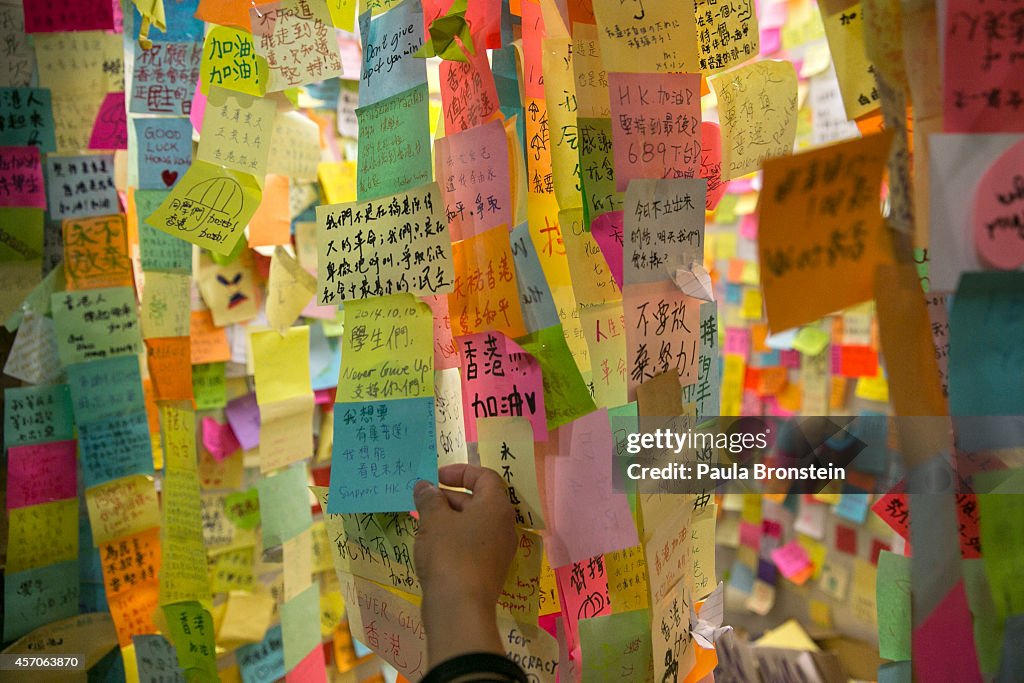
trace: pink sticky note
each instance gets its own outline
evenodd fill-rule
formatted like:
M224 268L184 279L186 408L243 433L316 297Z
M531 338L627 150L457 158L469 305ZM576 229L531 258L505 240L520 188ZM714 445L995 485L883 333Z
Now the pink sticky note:
M210 417L204 417L202 421L202 437L204 445L216 461L221 461L234 453L241 447L233 431L230 423L222 424Z
M97 30L111 30L115 29L113 3L109 0L49 0L45 2L28 1L24 3L25 32L29 33Z
M89 142L89 149L127 149L127 128L125 102L125 96L123 92L108 93L102 103L94 123Z
M484 332L457 338L457 343L462 352L462 397L468 443L477 441L477 418L508 416L527 418L532 424L535 441L547 440L547 426L542 376L540 363L501 332Z
M794 540L776 549L771 552L771 558L785 578L791 578L805 571L811 564L810 560L805 549L798 541Z
M35 146L23 147L0 147L0 206L27 207L47 209L39 147Z
M912 660L914 664L915 679L921 681L957 681L961 683L982 682L975 646L972 617L968 604L962 579L912 634Z
M204 118L207 101L206 97L201 91L200 83L197 81L190 110L189 117L191 123L196 132L200 132Z
M782 46L781 29L767 29L760 32L760 53L763 55L770 55L779 51ZM778 3L783 7L787 3Z
M460 366L460 362L457 347L454 340L449 315L449 306L447 294L421 297L421 299L431 307L434 323L434 365L436 371Z
M465 239L502 225L510 225L512 221L512 205L510 185L508 181L508 157L505 130L500 120L449 134L436 142L435 173L444 202L453 241Z
M757 214L749 214L741 217L740 219L739 232L740 236L746 239L754 240L757 238L758 230Z
M1024 132L1024 119L1020 111L1020 36L1011 15L995 12L981 0L949 0L946 4L944 55L944 111L943 124L945 132Z
M621 288L623 284L623 249L624 241L623 234L624 216L622 211L615 211L603 214L592 221L591 226L591 232L601 251L617 285Z
M759 525L741 520L739 524L739 536L741 545L749 547L756 550L760 549L761 529Z
M722 152L720 127L716 122L701 122L701 159L699 176L707 179L706 207L708 211L714 210L724 195L730 181L721 181Z
M725 335L724 353L748 357L751 343L751 337L750 330L743 328L727 327Z
M974 244L980 258L992 267L1005 270L1014 270L1024 264L1024 233L1021 223L1024 212L1024 142L1020 142L1006 150L986 171L975 193L973 211L973 230Z
M578 623L580 619L611 614L611 606L603 557L597 556L592 558L558 568L554 570L558 592L568 638L570 642L578 642Z
M76 441L71 440L39 444L11 446L8 453L7 510L59 500L74 498L77 494L76 455Z
M225 415L240 445L247 450L254 448L259 444L260 420L259 408L254 394L247 395L230 401L225 409Z
M778 539L782 537L782 525L777 520L765 519L762 522L762 532L765 536Z
M615 174L617 191L625 191L630 180L636 178L665 178L696 177L701 165L701 141L700 74L666 74L608 73L608 81L611 103L612 138L615 151Z
M548 533L545 537L545 548L552 567L560 567L601 554L635 546L639 542L626 495L612 490L612 469L611 460L615 447L607 410L600 409L559 428L557 437L558 456L545 458L544 484ZM585 490L588 502L587 514L580 514L577 496Z
M287 672L285 679L287 683L327 683L326 666L324 653L322 645L318 643L291 671Z

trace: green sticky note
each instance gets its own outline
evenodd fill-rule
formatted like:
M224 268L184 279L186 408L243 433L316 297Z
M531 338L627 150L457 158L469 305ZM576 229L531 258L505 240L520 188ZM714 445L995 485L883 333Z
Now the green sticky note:
M594 118L582 117L577 120L580 139L580 164L582 191L584 202L584 214L585 228L589 232L591 223L595 218L607 212L621 210L624 200L624 192L617 192L614 171L614 153L612 147L612 127L610 118Z
M821 353L829 343L830 337L828 333L824 331L817 325L811 325L800 328L793 341L793 348L801 353L808 355L815 356Z
M225 407L227 401L224 374L225 362L194 365L192 369L192 379L194 398L197 410L202 410Z
M276 474L260 479L257 485L259 505L262 521L263 547L270 548L279 545L311 526L312 518L307 485L307 477L305 464L301 462L293 466L282 470Z
M280 608L283 639L285 670L289 671L302 661L314 647L318 647L321 641L320 626L319 584L313 583L300 594L285 602Z
M74 419L70 391L67 385L51 385L29 386L17 388L8 388L4 390L4 447L55 441L69 440L74 438Z
M561 326L557 325L536 331L518 340L523 349L532 355L541 364L547 424L549 430L568 423L597 409L593 399L565 341Z
M134 194L134 200L139 229L139 245L142 269L148 271L158 271L191 273L192 263L192 244L155 228L145 222L145 218L153 214L170 194L170 190L137 190Z
M879 638L879 653L882 658L897 661L911 660L911 627L910 618L911 610L910 587L910 558L882 550L878 557L876 587L877 618Z
M429 93L427 84L423 84L356 110L359 126L357 180L357 195L359 199L383 196L429 183L433 176L429 127Z
M64 366L113 357L140 354L142 344L134 290L130 287L114 287L52 294L53 319L56 325L58 354Z
M970 611L973 616L974 638L981 671L987 674L994 674L999 670L1004 636L1004 621L998 617L989 586L983 559L964 559L962 564L965 588L967 594Z
M1024 574L1024 495L980 494L977 497L980 510L981 545L986 573L997 612L1002 619L1011 615L1024 613L1024 583L1019 578Z
M79 588L78 561L72 560L5 575L4 582L5 616L3 634L4 641L9 642L26 634L43 625L78 614Z
M213 621L210 613L197 602L190 601L171 604L162 607L168 627L167 637L175 647L179 664L190 681L218 681Z
M632 671L631 680L650 680L653 675L652 644L649 609L644 609L579 620L578 624L581 650L585 663L582 674L582 683L596 683L617 679L624 670Z
M17 261L33 261L43 257L44 211L38 208L10 207L0 207L0 262Z
M237 527L244 530L254 529L260 522L259 492L255 487L242 492L231 493L226 496L224 507L226 517Z

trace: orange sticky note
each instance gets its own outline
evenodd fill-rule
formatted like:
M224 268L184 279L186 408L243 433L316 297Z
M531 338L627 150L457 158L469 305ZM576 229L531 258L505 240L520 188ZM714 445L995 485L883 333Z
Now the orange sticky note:
M250 8L255 5L250 0L200 0L199 4L194 16L208 23L233 26L240 28L248 32L251 31Z
M878 371L878 354L868 346L841 346L840 351L839 374L845 377L874 377Z
M153 382L154 396L157 401L192 400L193 396L192 381L192 367L190 359L190 337L167 337L146 339L149 371Z
M449 311L453 335L458 336L487 331L499 331L511 338L523 337L527 332L521 309L508 231L507 226L499 226L465 240L453 243L452 247L455 275L454 291L449 296Z
M892 135L884 133L799 154L765 161L764 186L760 195L759 248L761 278L769 325L772 332L778 332L814 321L832 312L871 299L874 292L874 273L877 266L893 262L892 244L881 211L880 197L881 179L887 162Z
M138 533L102 543L99 547L100 554L103 559L102 568L105 590L108 598L133 590L138 584L148 581L156 581L161 564L160 527L154 527Z
M119 643L122 648L132 644L131 636L145 634L156 633L157 629L152 618L154 611L158 608L159 596L159 582L143 582L133 590L121 594L113 598L108 598L109 608L117 633Z
M250 220L248 241L249 247L283 245L290 242L289 177L284 175L268 174L264 185L262 199L258 209Z
M191 311L190 331L191 339L191 351L190 355L192 364L201 364L217 362L226 362L231 360L231 352L225 329L214 325L211 310Z
M64 267L67 290L75 290L127 286L131 286L133 281L131 261L128 252L127 224L123 214L105 216L67 219L63 221Z

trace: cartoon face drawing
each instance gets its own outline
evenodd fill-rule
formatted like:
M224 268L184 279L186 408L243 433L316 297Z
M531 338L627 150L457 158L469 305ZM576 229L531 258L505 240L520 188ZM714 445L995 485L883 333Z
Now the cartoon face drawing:
M218 273L216 277L217 282L226 288L237 288L244 277L242 272L237 272L233 277L225 276L224 274ZM247 301L250 298L239 288L229 293L227 301L227 308L231 309Z

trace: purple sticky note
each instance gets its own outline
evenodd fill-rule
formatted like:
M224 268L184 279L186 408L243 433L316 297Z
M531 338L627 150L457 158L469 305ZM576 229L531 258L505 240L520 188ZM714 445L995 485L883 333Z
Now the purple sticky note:
M256 447L259 443L260 423L260 413L255 394L250 394L230 401L225 408L225 414L233 432L243 449L249 450Z
M115 93L108 93L102 103L94 123L89 144L89 149L100 149L104 150L119 149L127 149L127 126L124 91Z
M615 280L617 285L621 288L623 284L623 235L624 215L622 211L616 211L603 214L592 221L591 226L592 235L597 242Z

